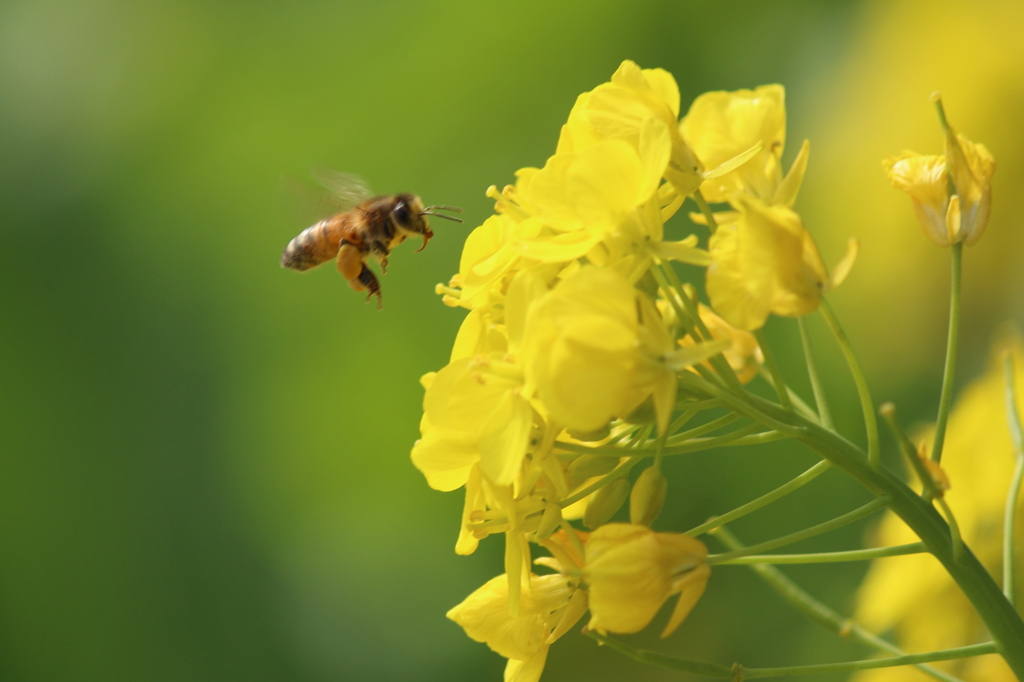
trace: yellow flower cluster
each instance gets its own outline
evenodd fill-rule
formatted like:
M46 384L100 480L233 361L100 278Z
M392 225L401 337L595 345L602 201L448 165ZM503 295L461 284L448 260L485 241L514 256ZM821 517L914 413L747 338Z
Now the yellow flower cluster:
M942 466L950 486L944 497L955 515L965 541L993 575L1000 575L1004 505L1014 467L1013 446L1007 421L1005 372L1000 359L985 375L965 388L948 421ZM860 591L857 617L865 626L876 631L894 630L901 648L911 652L936 650L977 643L987 638L984 626L974 608L935 558L925 553L892 560L877 560ZM935 664L968 682L1009 682L1016 679L1000 655L987 656ZM886 546L916 541L918 537L890 511L874 534L877 545ZM923 681L933 679L924 673L902 667L859 673L855 682ZM1018 339L1012 345L1017 395L1024 395L1024 347ZM922 442L930 448L931 433Z
M446 367L421 379L426 390L420 438L412 450L412 462L438 491L466 490L456 553L469 555L489 534L505 534L505 570L448 613L469 635L509 659L505 680L531 682L539 678L549 646L590 610L590 627L600 632L629 633L644 629L671 595L681 595L663 635L671 634L700 598L709 575L704 544L685 535L650 531L668 486L656 463L631 483L628 475L636 460L608 452L650 424L666 437L677 406L679 372L704 371L712 357L744 382L753 378L763 357L752 334L770 314L803 315L815 310L824 293L848 273L855 249L831 276L792 206L807 164L807 142L787 174L781 170L786 117L781 86L702 95L680 121L680 94L671 74L625 61L607 83L579 96L561 131L556 150L543 167L518 170L515 185L487 190L496 212L466 238L457 276L437 288L446 305L468 309ZM702 194L733 209L718 213L708 250L700 248L698 235L666 240L665 225L691 194L705 206ZM706 268L711 308L698 303L692 289L666 286L672 260ZM629 499L631 524L607 523ZM542 545L553 556L532 560L531 545ZM569 521L582 518L592 534L576 530ZM534 563L556 572L535 575ZM587 446L603 447L589 456Z

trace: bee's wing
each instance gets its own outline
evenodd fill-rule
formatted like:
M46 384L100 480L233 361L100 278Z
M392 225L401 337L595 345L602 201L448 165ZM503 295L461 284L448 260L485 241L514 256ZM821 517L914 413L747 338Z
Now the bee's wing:
M281 218L290 228L302 229L332 215L349 211L370 196L370 191L362 180L356 176L347 175L324 167L313 167L310 172L316 183L286 175L280 177L274 192L276 208Z
M314 181L322 188L339 204L345 207L341 210L348 211L358 204L370 198L372 194L365 180L356 175L342 173L328 167L316 165L310 168L310 173Z

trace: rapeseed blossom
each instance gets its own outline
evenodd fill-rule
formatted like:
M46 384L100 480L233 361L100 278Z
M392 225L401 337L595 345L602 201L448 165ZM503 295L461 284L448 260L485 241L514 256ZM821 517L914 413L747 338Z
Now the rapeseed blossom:
M816 310L823 295L840 284L849 272L857 253L857 241L851 240L847 254L830 275L810 234L805 230L798 214L784 206L771 206L753 197L737 194L732 198L738 214L736 222L720 226L712 236L710 244L711 262L707 272L707 290L714 310L733 326L746 330L755 330L762 327L770 313L785 316L803 316Z
M515 616L510 615L507 608L509 585L508 575L501 575L492 579L447 613L447 617L462 626L469 637L479 642L486 643L492 650L508 659L505 674L505 682L536 682L540 677L551 643L569 629L583 614L578 605L585 595L574 603L573 599L579 588L573 581L559 574L531 576L530 587L523 593L520 609ZM561 622L567 618L573 621L567 624Z
M750 90L708 92L696 98L680 124L681 133L699 158L712 166L724 163L749 149L759 148L755 156L734 170L706 181L700 188L705 199L711 202L728 202L736 191L747 193L771 205L793 206L806 169L809 153L809 144L806 140L788 172L783 175L781 162L786 136L785 90L781 85L774 84Z
M643 525L612 523L603 526L591 534L587 542L584 573L589 586L590 609L592 616L589 626L599 632L634 633L646 627L669 597L674 594L680 594L675 607L661 636L666 637L674 631L690 612L704 591L710 572L705 562L707 550L699 540L678 533L657 533Z

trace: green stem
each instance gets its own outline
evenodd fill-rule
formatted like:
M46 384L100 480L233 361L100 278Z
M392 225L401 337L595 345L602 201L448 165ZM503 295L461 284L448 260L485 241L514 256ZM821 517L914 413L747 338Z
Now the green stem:
M819 601L801 588L772 565L755 564L749 567L792 606L820 625L844 638L850 638L878 649L899 656L906 655L900 648L868 631L851 619L844 617ZM728 529L723 527L714 534L728 549L737 550L745 547ZM962 682L955 677L928 665L917 664L918 669L945 682Z
M963 553L965 548L959 526L951 509L943 497L937 497L935 500L941 509L950 529L950 535L952 548L954 559L958 559Z
M963 550L963 540L953 512L943 498L945 490L933 476L926 466L926 460L919 456L914 446L900 426L897 418L895 404L888 402L882 405L879 410L889 426L902 452L906 456L915 472L922 483L923 488L922 495L925 499L935 501L941 509L948 523L954 557L959 557Z
M1015 532L1016 508L1024 476L1024 453L1018 450L1016 465L1009 493L1007 497L1004 518L1003 559L1003 578L1004 594L1010 603L1016 605L1015 590Z
M691 322L693 327L696 328L695 323L691 318L690 314L684 307L681 301L685 297L681 292L677 292L667 278L666 275L658 265L654 264L649 268L664 296L668 301L681 321L685 324L688 319Z
M741 680L795 675L818 674L857 671L958 659L995 653L997 647L991 642L918 654L910 654L879 659L873 659L827 664L769 668L743 669Z
M668 442L672 445L677 445L712 432L718 429L728 425L742 418L741 416L735 413L730 413L721 417L689 430L675 435L670 438Z
M1024 430L1020 420L1016 396L1014 364L1011 351L1007 351L1004 357L1004 366L1006 385L1005 397L1009 428L1016 458L1016 467L1006 501L1004 517L1003 566L1003 579L1004 593L1011 604L1015 604L1015 533L1016 509L1024 473Z
M804 317L797 317L809 377L816 403L818 415L823 426L828 429L835 430L822 383L818 374L809 335Z
M815 479L833 466L827 460L823 460L790 481L766 494L728 512L712 519L684 533L694 538L709 531L755 511L783 497L800 488Z
M728 679L739 682L750 679L799 675L847 672L957 659L997 652L992 642L919 654L912 654L879 659L872 659L826 664L765 668L746 668L738 664L729 667L662 654L656 652L638 649L601 635L595 631L588 631L588 635L599 642L635 660L671 669L714 678Z
M763 329L759 329L753 332L762 351L766 365L772 378L773 385L779 398L780 404L787 409L793 409L786 386L781 374L779 367L763 333Z
M731 561L738 558L761 553L807 539L839 528L864 518L886 506L889 499L883 496L875 499L859 508L828 521L797 532L734 551L709 557L707 563L711 565Z
M665 263L660 266L664 271L672 285L678 293L683 305L703 339L709 340L713 338L700 316L697 304L688 296L671 263ZM721 352L712 357L710 361L716 372L727 384L736 389L740 388L741 384L736 374Z
M691 195L701 212L707 221L709 230L711 234L714 234L718 227L716 218L710 206L703 196L699 189L698 189Z
M817 414L791 387L787 386L786 388L788 396L794 408L798 412L805 417L810 419L818 423L821 423ZM770 372L762 365L758 367L758 376L764 380L774 388L774 382Z
M719 447L767 443L791 437L787 434L772 431L753 434L761 425L749 424L727 434L708 438L692 439L681 445L666 447L662 455L668 456L694 453ZM627 453L625 448L601 446L593 447L570 443L556 442L558 448L572 452L612 457L633 456L652 456L657 454L656 448L632 448Z
M936 462L941 462L946 426L952 403L952 399L958 340L963 242L958 242L951 245L951 282L950 311L946 358L938 413L931 455L931 459Z
M922 484L922 494L929 500L941 496L942 491L937 488L936 482L929 471L926 464L918 454L916 448L900 425L896 413L896 406L889 401L880 405L879 412L888 425L901 453L905 456L914 472Z
M820 309L829 327L836 339L846 360L856 386L860 400L867 433L868 455L868 460L873 467L878 468L880 464L880 450L878 430L873 403L867 383L852 345L827 301L823 297Z
M621 654L639 662L663 667L706 677L734 680L733 668L707 662L684 659L651 651L637 649L602 635L593 630L586 630L586 634L598 642Z
M880 558L924 553L928 552L923 543L917 542L902 545L871 549L816 553L751 555L728 560L710 561L719 555L709 555L709 563L720 565L781 564L800 564L833 563L872 560Z
M984 567L968 547L958 556L953 555L949 526L937 510L891 472L883 468L872 466L863 450L836 433L826 429L812 421L747 392L741 398L697 377L686 378L689 390L701 390L704 396L718 398L734 409L774 429L788 433L834 464L875 495L889 497L889 506L925 544L928 549L941 563L977 611L1010 668L1019 679L1024 679L1024 622Z

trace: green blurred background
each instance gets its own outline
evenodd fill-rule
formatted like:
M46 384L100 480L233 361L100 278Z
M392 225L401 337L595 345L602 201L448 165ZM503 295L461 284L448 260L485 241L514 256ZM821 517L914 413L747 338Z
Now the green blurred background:
M492 209L484 188L509 182L516 168L544 163L576 95L606 80L624 57L674 72L686 103L703 91L781 82L789 89L789 159L803 138L812 138L811 164L798 207L831 263L851 234L862 239L861 260L834 300L861 355L877 399L897 399L906 420L927 420L935 409L945 332L948 255L924 240L906 198L888 187L879 160L904 148L936 154L942 143L927 95L941 88L952 123L991 149L998 161L993 216L986 239L966 253L961 379L980 372L994 328L1005 319L1024 322L1020 183L1024 176L1024 6L1010 0L861 2L474 2L275 3L6 0L0 14L0 680L500 680L503 661L444 618L444 612L501 569L501 540L491 539L471 558L453 554L462 495L432 492L407 459L420 416L419 375L443 366L462 314L442 306L432 287L455 272L462 240ZM398 249L384 283L385 309L365 304L329 266L304 276L278 268L279 251L302 226L280 221L271 199L280 174L301 175L314 162L361 174L380 192L413 191L428 201L465 206L468 225L440 223L428 250ZM750 665L783 665L858 657L865 652L803 621L741 567L722 567L690 620L666 643L641 634L629 641L682 655ZM815 461L808 452L777 443L755 451L695 456L669 463L672 498L657 527L682 530L781 483ZM749 541L795 530L863 502L866 494L834 473L734 529ZM572 633L551 650L545 680L683 679L621 658ZM851 383L818 319L811 322L842 429L857 440L862 430ZM863 565L788 570L832 606L849 613ZM774 319L767 330L794 385L808 395L792 321ZM840 549L861 542L863 525L804 544L801 549Z

